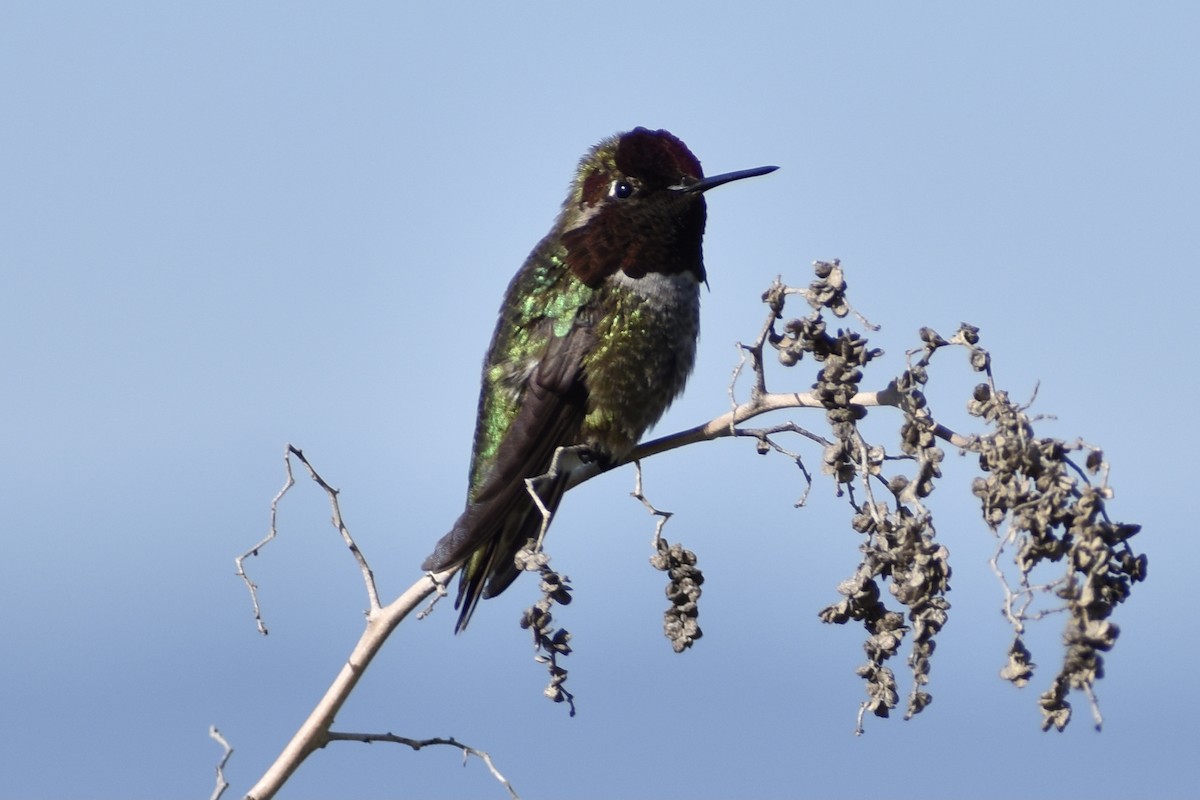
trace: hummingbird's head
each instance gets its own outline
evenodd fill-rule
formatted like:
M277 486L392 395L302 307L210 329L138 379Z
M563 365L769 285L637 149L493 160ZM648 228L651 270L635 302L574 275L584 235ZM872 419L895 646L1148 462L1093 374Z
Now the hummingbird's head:
M557 225L571 270L583 282L594 287L619 271L636 280L652 272L671 274L691 272L699 282L705 279L701 245L707 216L703 191L729 181L773 171L777 167L764 167L705 178L700 163L683 142L665 130L652 131L641 127L601 141L582 158Z

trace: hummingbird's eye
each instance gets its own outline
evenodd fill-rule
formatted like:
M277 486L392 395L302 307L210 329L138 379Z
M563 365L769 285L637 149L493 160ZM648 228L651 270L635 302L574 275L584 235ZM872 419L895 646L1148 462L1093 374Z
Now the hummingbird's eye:
M610 189L610 196L619 199L626 199L634 194L634 188L632 184L624 180L619 179L614 181Z

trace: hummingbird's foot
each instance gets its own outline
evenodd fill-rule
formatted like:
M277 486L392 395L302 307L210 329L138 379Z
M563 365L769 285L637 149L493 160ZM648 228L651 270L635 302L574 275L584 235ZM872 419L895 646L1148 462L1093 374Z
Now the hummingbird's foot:
M553 516L553 510L570 474L575 470L596 460L600 455L586 444L585 445L561 446L556 449L547 472L541 475L525 479L526 489L542 517L542 521L534 547L534 552L540 552L543 541Z
M439 579L438 573L426 570L425 575L433 584L435 590L432 598L428 604L415 615L418 620L423 620L433 612L434 608L440 600L448 595L447 584Z
M558 480L557 476L553 473L554 467L552 463L551 472L541 476L525 479L526 489L541 515L542 519L537 538L532 549L535 553L541 552L544 539L553 517L553 512L542 499L541 488ZM558 459L558 453L555 454L555 463ZM559 448L560 451L566 448Z
M579 467L599 461L602 455L587 444L558 447L555 451L549 469L546 474L533 480L547 479L551 480L559 478L568 474Z

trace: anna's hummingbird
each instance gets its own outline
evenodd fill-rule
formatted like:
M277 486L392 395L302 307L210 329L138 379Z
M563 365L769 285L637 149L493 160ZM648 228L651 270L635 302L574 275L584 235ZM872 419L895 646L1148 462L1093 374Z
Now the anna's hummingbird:
M529 494L526 479L543 477L534 484L543 505L553 513L567 486L570 470L550 470L558 448L577 447L591 460L608 463L624 458L682 390L694 363L699 324L699 285L706 281L701 245L707 215L703 192L721 184L774 171L773 165L705 178L699 162L682 141L665 130L636 129L601 141L581 159L566 201L550 233L533 250L508 287L484 365L466 509L422 566L432 572L463 565L456 607L461 609L456 631L465 629L480 598L498 596L520 574L513 557L541 530L543 516Z

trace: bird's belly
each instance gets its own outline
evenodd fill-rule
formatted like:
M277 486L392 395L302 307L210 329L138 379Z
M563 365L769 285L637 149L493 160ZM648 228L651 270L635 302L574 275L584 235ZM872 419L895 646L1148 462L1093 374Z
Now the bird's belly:
M625 457L680 393L694 365L699 323L699 285L692 274L668 275L652 273L641 279L615 278L596 326L596 346L583 363L588 395L588 412L583 427L584 442L613 458Z

